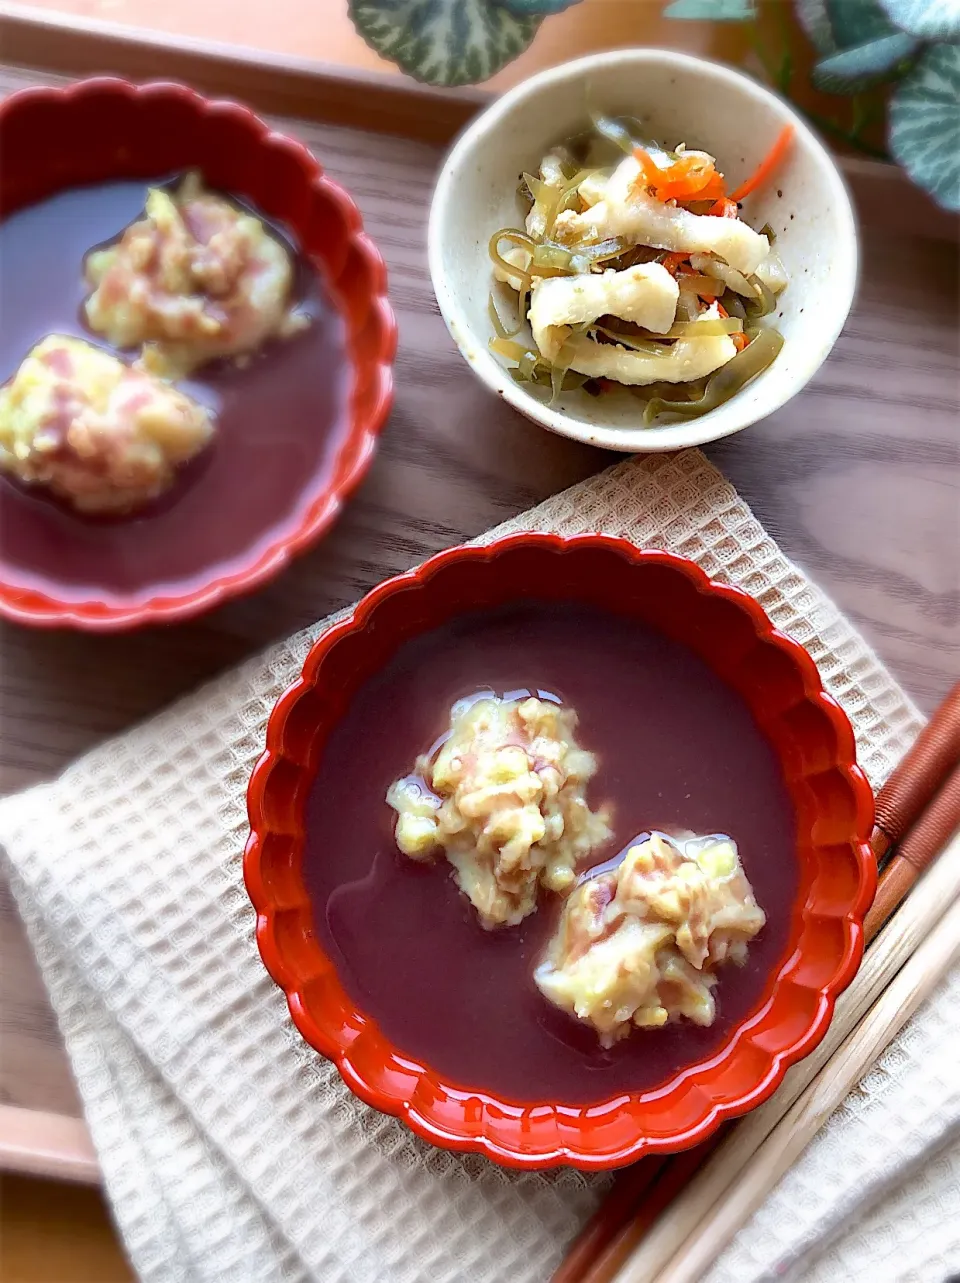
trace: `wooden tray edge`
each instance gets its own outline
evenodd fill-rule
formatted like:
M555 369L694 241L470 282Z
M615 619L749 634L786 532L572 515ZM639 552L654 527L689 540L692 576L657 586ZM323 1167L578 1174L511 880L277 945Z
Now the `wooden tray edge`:
M489 99L489 94L471 90L444 91L430 88L405 77L397 77L213 41L181 37L137 27L36 10L19 4L0 3L0 56L5 64L72 75L115 74L137 80L156 79L185 81L206 93L240 97L259 110L402 136L433 144L446 144Z
M101 1180L101 1172L91 1138L82 1118L0 1104L0 1171L50 1178L88 1185L98 1185Z
M186 81L202 91L241 98L259 110L402 136L431 144L448 144L492 95L477 89L435 90L409 79L211 41L186 38L124 25L37 10L0 0L0 47L4 63L72 75L110 72L136 80L162 78ZM939 207L895 165L858 157L837 157L849 185L863 223L897 234L959 241L960 217Z

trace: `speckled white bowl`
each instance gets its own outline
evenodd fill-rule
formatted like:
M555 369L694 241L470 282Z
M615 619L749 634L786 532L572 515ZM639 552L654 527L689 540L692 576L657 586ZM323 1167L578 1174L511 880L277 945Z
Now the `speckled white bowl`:
M781 99L746 76L709 61L667 50L632 49L585 57L534 76L499 98L465 130L446 159L433 198L428 231L429 264L436 297L451 334L480 380L522 413L558 434L610 449L632 452L670 450L704 443L732 434L771 414L802 389L828 355L845 322L855 294L858 256L856 223L846 187L830 155L804 121ZM648 135L671 147L682 141L714 154L731 190L754 170L788 121L796 128L790 152L770 182L744 202L742 216L757 229L769 223L777 234L777 248L791 279L771 319L787 341L773 365L727 403L697 419L644 428L635 397L618 391L595 398L581 391L563 394L551 408L548 394L516 383L487 345L493 333L487 306L493 280L487 245L492 232L503 226L522 226L523 211L516 188L521 171L535 171L545 150L580 131L588 122L588 103L598 112L639 117Z

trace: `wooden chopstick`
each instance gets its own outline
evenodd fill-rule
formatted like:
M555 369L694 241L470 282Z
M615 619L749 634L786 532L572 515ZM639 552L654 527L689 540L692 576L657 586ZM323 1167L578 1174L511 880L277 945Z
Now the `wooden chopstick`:
M896 849L881 878L876 898L863 924L867 941L873 938L907 895L930 861L960 824L960 762L937 791L921 817Z
M664 1165L662 1160L643 1159L620 1175L614 1188L584 1227L550 1283L609 1283L627 1256L633 1251L666 1201L657 1194L661 1184L680 1189L719 1141L719 1137ZM876 796L876 820L870 844L879 862L916 821L945 776L960 757L960 683L955 684ZM899 871L896 882L886 892L887 878L883 877L877 898L878 909L865 922L865 936L868 944L898 903L897 888L908 891L907 875ZM927 847L930 859L943 844L943 840ZM914 857L909 866L919 867Z
M960 760L960 681L953 686L903 758L876 795L876 816L871 845L879 862L891 847L900 841L914 823L946 776Z
M618 1227L629 1226L639 1222L643 1197L669 1160L658 1155L641 1159L616 1177L614 1184L598 1210L574 1241L549 1283L580 1283L611 1246L611 1235L615 1235Z
M723 1127L708 1140L688 1151L664 1162L662 1174L652 1179L643 1194L637 1201L633 1214L612 1233L575 1283L604 1283L615 1278L618 1271L631 1254L660 1215L691 1181L699 1169L728 1133L730 1124Z

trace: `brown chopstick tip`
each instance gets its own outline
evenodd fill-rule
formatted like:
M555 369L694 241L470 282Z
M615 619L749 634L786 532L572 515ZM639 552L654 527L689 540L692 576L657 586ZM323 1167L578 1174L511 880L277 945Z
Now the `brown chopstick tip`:
M894 843L891 838L885 830L878 825L875 825L870 838L870 847L874 857L878 864L882 861Z
M571 1245L556 1272L551 1276L550 1283L583 1283L597 1259L622 1228L632 1220L645 1193L657 1179L667 1160L660 1156L649 1156L618 1173L612 1188Z
M875 900L864 922L865 939L869 943L897 909L912 887L960 826L960 763L942 784L922 816L909 831L882 875Z
M944 776L960 759L960 681L951 689L886 783L879 790L876 800L876 824L871 844L878 859L905 834L931 797Z
M727 1124L706 1141L669 1159L631 1218L615 1233L577 1283L614 1283L621 1268L659 1216L689 1183L729 1130Z
M894 857L905 861L915 868L918 874L923 872L960 824L960 763L957 763L947 778L941 785L923 815L906 835L897 849Z

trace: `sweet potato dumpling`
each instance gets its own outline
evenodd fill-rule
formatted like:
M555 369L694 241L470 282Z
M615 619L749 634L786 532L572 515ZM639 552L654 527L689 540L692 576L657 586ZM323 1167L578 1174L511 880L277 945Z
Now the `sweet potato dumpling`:
M161 373L184 373L211 359L254 352L269 337L296 329L304 323L289 308L294 271L289 250L252 213L205 189L196 173L188 175L176 190L153 188L148 193L144 217L129 225L114 244L88 254L84 272L92 291L84 305L88 326L118 348L149 346L146 356L149 366Z
M578 746L574 736L578 718L573 710L535 697L509 701L492 696L453 706L449 735L434 758L419 758L415 775L394 782L386 799L397 812L396 839L400 851L414 859L429 860L442 852L454 867L457 883L474 905L484 928L515 925L536 908L539 886L561 893L573 885L575 865L610 836L605 812L591 812L585 797L587 783L597 771L596 757Z
M82 513L119 513L136 509L160 495L174 482L177 468L198 454L210 442L215 428L208 411L181 391L83 340L52 334L35 346L0 393L0 470L30 486L44 487Z
M557 931L534 977L541 992L554 1004L594 1027L605 1047L628 1035L633 1027L659 1027L682 1016L706 1027L715 1021L715 968L728 961L744 964L748 942L761 930L766 920L740 864L737 848L728 838L714 837L680 842L655 832L630 847L618 867L583 880L566 899Z

